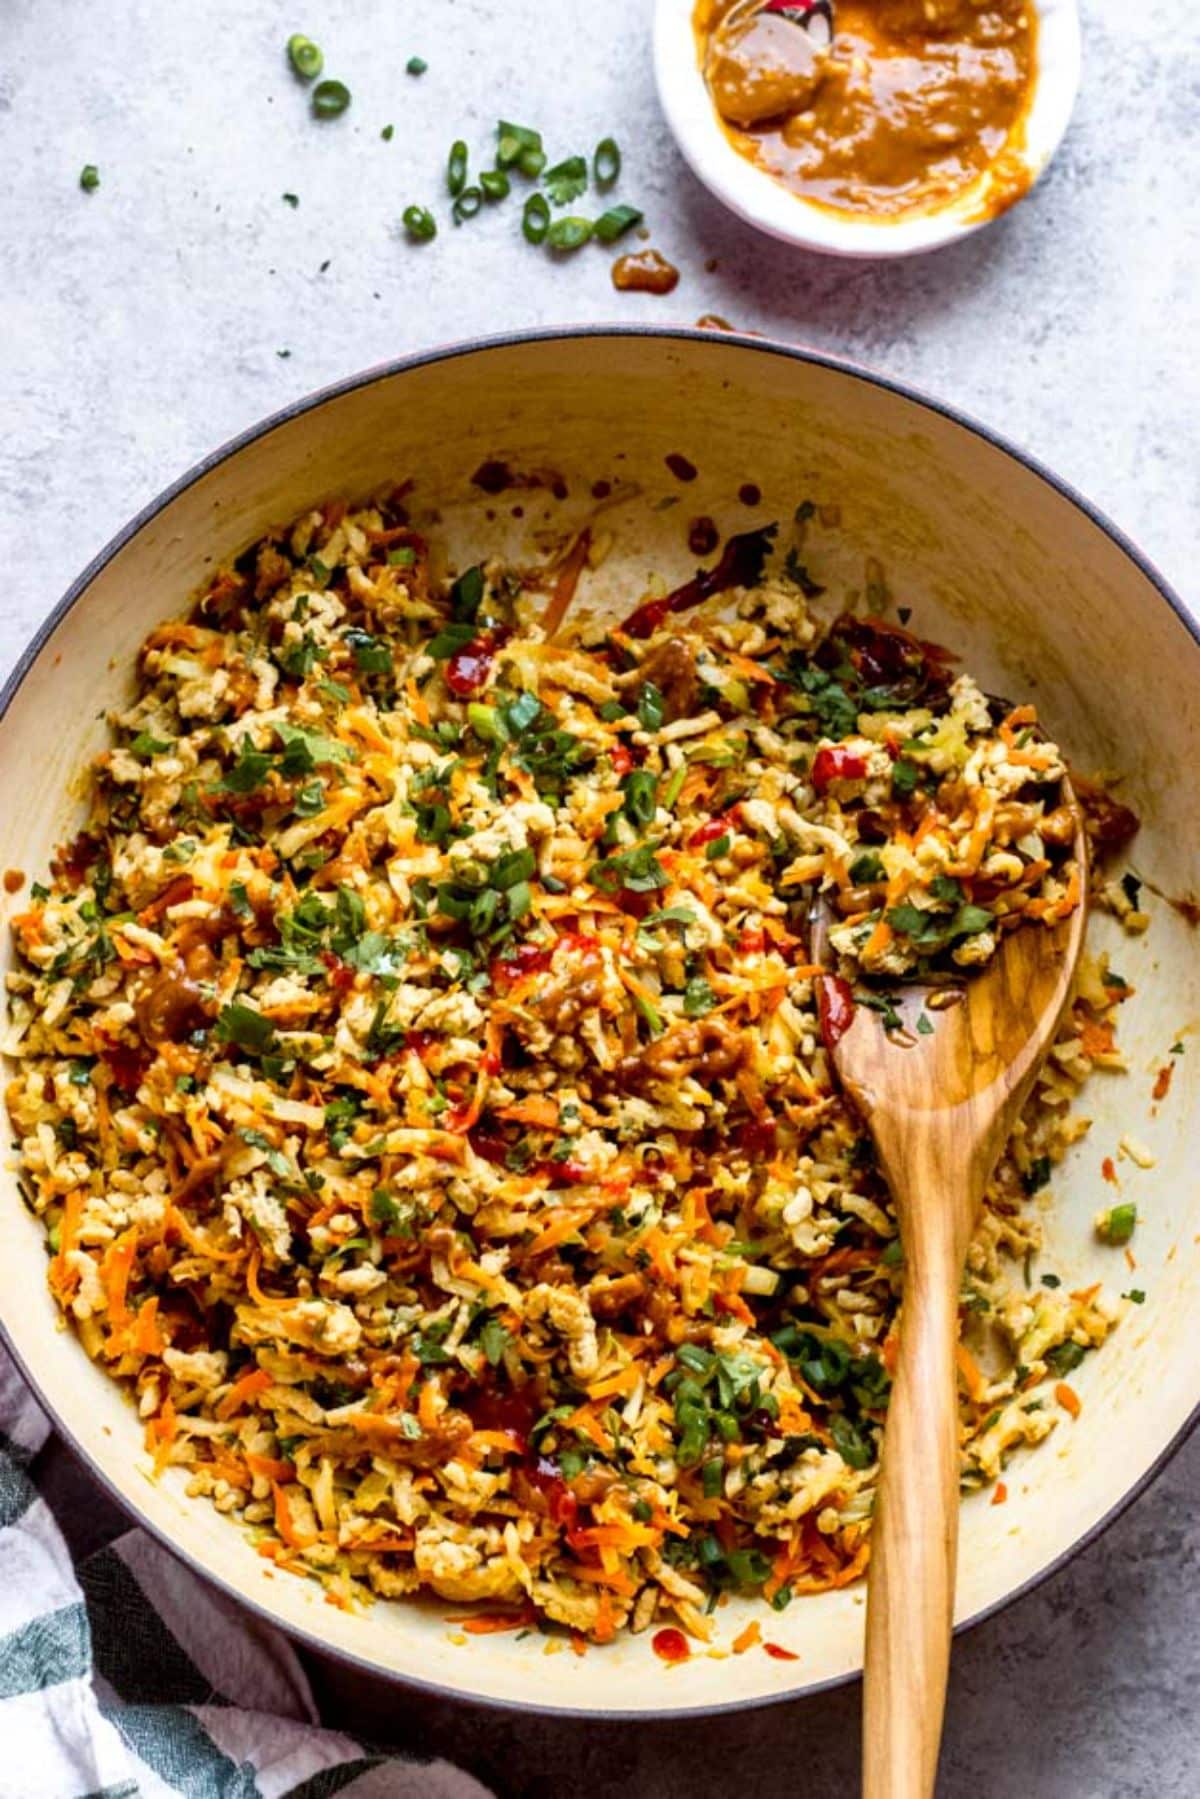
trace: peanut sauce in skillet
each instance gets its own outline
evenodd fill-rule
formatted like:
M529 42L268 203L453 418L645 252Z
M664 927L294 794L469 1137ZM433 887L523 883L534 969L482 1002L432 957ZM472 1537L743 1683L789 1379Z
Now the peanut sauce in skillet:
M824 49L782 11L785 0L766 0L766 6L722 32L722 22L738 0L698 0L694 18L701 63L723 129L738 152L799 196L838 211L884 219L938 210L988 175L979 197L982 216L994 216L1021 197L1032 179L1020 154L1035 74L1036 22L1032 0L837 0L833 43Z

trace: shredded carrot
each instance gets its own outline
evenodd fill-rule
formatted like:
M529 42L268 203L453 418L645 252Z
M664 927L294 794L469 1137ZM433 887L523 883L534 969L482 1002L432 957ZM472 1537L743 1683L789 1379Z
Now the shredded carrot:
M273 1384L273 1377L264 1369L256 1367L243 1374L231 1387L214 1408L216 1418L223 1420L229 1418Z
M1006 1484L1002 1481L997 1481L991 1502L993 1506L1004 1504L1007 1500L1008 1496L1008 1490Z
M262 1260L256 1248L251 1253L246 1272L246 1287L257 1306L271 1308L285 1308L295 1304L294 1295L271 1296L262 1292L258 1278Z
M250 1472L274 1482L285 1484L295 1480L295 1466L289 1461L261 1456L247 1452L244 1457L245 1463Z
M106 1252L101 1265L101 1277L107 1301L107 1313L110 1326L116 1327L129 1323L130 1315L127 1303L127 1287L140 1236L136 1227L131 1227L112 1243Z
M418 1419L424 1431L429 1432L436 1430L440 1411L441 1390L438 1382L431 1377L423 1383L418 1400Z
M761 1638L761 1629L759 1621L755 1618L733 1639L732 1650L734 1654L741 1655L757 1644Z
M976 1404L982 1403L986 1395L987 1383L978 1365L968 1349L961 1342L955 1345L956 1362L965 1384L969 1398Z
M423 728L429 728L430 718L428 707L413 675L406 681L406 693L409 705L418 724Z
M499 1612L447 1618L446 1623L461 1628L471 1635L493 1634L524 1628L534 1623L536 1615L533 1606L527 1606L516 1612Z
M633 1362L614 1374L596 1383L589 1385L586 1389L589 1399L596 1400L619 1394L629 1394L635 1389L644 1372L637 1363Z
M1086 1018L1080 1030L1080 1044L1084 1055L1093 1058L1110 1054L1114 1046L1114 1029L1111 1021Z
M1057 1383L1055 1390L1055 1397L1059 1404L1074 1418L1078 1418L1082 1410L1082 1403L1075 1391L1066 1383Z
M142 1305L137 1312L133 1341L135 1352L145 1356L161 1355L165 1344L157 1318L159 1303L157 1295L152 1295Z
M272 1489L274 1504L274 1517L276 1529L283 1542L291 1549L304 1549L314 1544L318 1540L315 1535L305 1535L298 1532L294 1525L285 1487L278 1482L272 1482Z
M69 1269L66 1258L75 1247L81 1220L85 1196L83 1189L75 1187L65 1197L59 1225L59 1250L51 1264L49 1277L51 1284L60 1295L65 1294L78 1277Z

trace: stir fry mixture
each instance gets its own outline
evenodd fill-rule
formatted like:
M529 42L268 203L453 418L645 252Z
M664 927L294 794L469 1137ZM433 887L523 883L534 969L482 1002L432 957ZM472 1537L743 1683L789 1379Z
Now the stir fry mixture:
M816 585L773 527L735 538L682 589L660 584L617 624L566 611L596 552L585 529L552 564L530 571L483 563L442 579L395 496L356 512L331 503L255 547L143 645L136 693L93 769L90 819L17 918L7 1049L18 1065L7 1091L27 1199L47 1225L51 1288L88 1353L133 1390L156 1466L176 1464L279 1565L318 1576L336 1603L429 1590L459 1606L490 1602L501 1623L554 1621L598 1642L668 1619L704 1639L723 1592L759 1593L773 1606L862 1573L903 1271L894 1218L864 1130L833 1085L827 1047L856 1004L888 1006L878 975L985 963L1008 928L1044 929L1079 900L1061 758L1028 706L991 703L946 652L859 610L815 614ZM1090 959L1053 1055L993 1182L964 1287L961 1358L963 1483L994 1482L1013 1446L1036 1442L1079 1403L1065 1378L1120 1316L1120 1302L1029 1278L1040 1235L1025 1205L1085 1123L1067 1110L1093 1067L1120 1067L1112 1024L1127 985ZM841 975L821 979L808 958L807 915L816 889L832 896ZM1130 813L1084 788L1094 837L1117 845L1137 827Z

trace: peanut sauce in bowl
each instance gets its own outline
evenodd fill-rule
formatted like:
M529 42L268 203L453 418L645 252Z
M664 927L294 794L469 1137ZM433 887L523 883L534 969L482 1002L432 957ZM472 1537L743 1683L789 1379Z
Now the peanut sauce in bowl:
M853 255L894 255L932 248L977 229L1015 204L1037 180L1065 131L1079 81L1079 27L1076 0L834 0L830 26L806 28L810 0L657 0L656 67L663 107L684 153L706 185L744 218L775 235L815 249Z

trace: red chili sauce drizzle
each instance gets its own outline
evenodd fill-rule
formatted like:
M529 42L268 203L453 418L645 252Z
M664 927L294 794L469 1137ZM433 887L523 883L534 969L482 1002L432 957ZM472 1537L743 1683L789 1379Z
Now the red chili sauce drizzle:
M852 1023L854 1015L854 1000L851 987L843 977L833 974L821 976L817 982L817 1000L822 1039L827 1050L832 1052Z
M652 636L669 615L689 610L710 597L736 586L754 587L759 580L774 531L773 525L758 530L735 535L729 538L717 563L710 569L698 571L692 579L663 598L646 602L629 615L619 628L626 635L640 639Z
M690 1650L687 1639L683 1632L676 1628L668 1627L659 1630L651 1639L651 1646L654 1652L662 1660L672 1665L681 1664L690 1658Z

